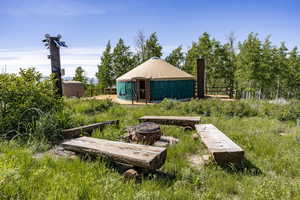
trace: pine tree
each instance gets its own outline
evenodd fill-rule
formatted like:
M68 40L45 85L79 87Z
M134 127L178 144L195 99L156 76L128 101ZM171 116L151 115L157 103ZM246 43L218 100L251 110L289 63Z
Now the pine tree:
M130 70L135 67L136 60L133 54L130 50L130 47L125 45L124 41L120 38L113 51L112 55L113 61L112 65L113 73L113 80L124 74Z
M179 47L173 50L165 59L167 62L181 69L182 67L183 69L183 66L185 58L184 52L182 50L182 46L179 46Z
M77 67L75 71L75 75L72 80L77 81L79 81L83 83L83 84L87 84L87 79L84 75L85 72L81 66Z
M158 43L158 39L156 33L157 32L155 32L150 35L150 37L146 40L145 45L145 60L147 60L153 57L158 57L159 59L162 55L162 46Z
M96 74L96 76L98 80L98 84L101 91L102 92L103 92L105 88L110 87L113 85L113 77L112 64L112 60L111 45L109 40L104 51L101 58L101 62L99 66L98 64L98 71Z

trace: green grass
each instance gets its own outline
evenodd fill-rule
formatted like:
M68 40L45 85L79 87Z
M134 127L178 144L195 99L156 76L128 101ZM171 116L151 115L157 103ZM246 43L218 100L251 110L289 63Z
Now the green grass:
M179 138L181 142L169 148L166 162L161 169L165 174L151 174L144 177L141 184L136 184L132 182L124 183L122 175L109 162L99 159L93 161L63 158L55 159L49 156L38 159L32 157L37 150L48 148L45 144L32 143L24 145L17 142L2 141L0 148L0 199L112 199L228 199L300 199L300 126L296 126L295 120L298 116L298 111L285 106L272 105L265 102L230 102L226 103L213 100L208 100L200 102L195 101L184 103L179 103L167 101L157 105L137 106L122 106L100 101L66 100L66 111L71 112L72 124L79 125L114 119L120 119L120 127L110 127L92 134L96 137L117 140L126 126L138 124L137 118L144 115L202 115L202 123L212 123L230 137L246 151L246 160L242 169L226 168L211 164L196 170L188 164L188 155L195 153L205 154L206 150L200 141L194 141L191 137L193 131L183 132L182 128L169 126L162 126L164 134ZM288 134L281 137L281 133Z

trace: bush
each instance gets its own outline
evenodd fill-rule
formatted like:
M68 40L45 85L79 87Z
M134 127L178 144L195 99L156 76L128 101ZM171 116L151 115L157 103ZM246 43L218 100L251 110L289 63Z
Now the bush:
M282 105L270 103L265 101L246 100L242 100L230 102L213 99L207 99L205 100L193 100L189 102L180 104L176 104L176 109L182 111L187 114L198 114L206 116L217 116L240 117L253 117L258 116L263 117L267 117L284 121L288 121L290 120L295 121L300 118L300 104L299 100L295 100L291 101L287 104ZM175 106L169 101L165 101L161 104L163 108L174 109Z
M112 100L108 99L102 100L97 100L91 99L93 100L88 100L89 103L86 105L89 105L85 108L84 113L87 114L94 114L98 112L104 112L108 110L109 108L113 106L113 104Z
M166 110L170 110L175 108L177 104L178 103L174 100L165 98L159 105L164 109Z
M56 111L58 112L51 113L47 113L43 115L37 120L27 124L28 129L26 131L27 134L30 139L35 140L43 141L44 140L54 142L63 139L61 133L63 129L65 129L72 128L74 124L74 121L70 112L66 111Z
M20 70L19 74L0 74L0 137L12 138L17 135L22 136L26 136L26 131L31 123L39 119L46 114L56 112L62 110L63 106L62 100L55 95L53 79L41 81L41 73L36 72L34 68L32 68L25 70Z

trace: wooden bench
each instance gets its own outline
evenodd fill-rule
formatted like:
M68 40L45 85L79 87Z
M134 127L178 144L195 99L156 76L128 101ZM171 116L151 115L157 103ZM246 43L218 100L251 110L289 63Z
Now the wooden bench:
M73 138L80 137L81 133L83 132L91 134L93 130L98 129L102 130L105 126L110 125L119 125L119 121L117 120L111 120L113 121L108 121L96 123L88 125L78 127L69 129L62 130L63 136L65 139L69 139Z
M195 129L195 125L200 123L200 118L199 116L195 117L187 116L144 116L138 119L141 122L153 122L158 124L171 125L175 125L179 126L190 127L191 129Z
M214 158L215 161L219 164L224 165L232 163L238 165L239 165L244 158L244 151L241 147L236 144L228 137L215 127L214 125L210 124L199 124L195 126L197 131L202 141L205 145Z
M64 149L80 153L85 153L93 155L105 157L113 161L130 165L142 168L153 170L160 168L164 164L167 154L167 149L162 147L155 147L153 146L136 144L113 141L88 137L81 137L79 138L73 139L65 142L61 144Z

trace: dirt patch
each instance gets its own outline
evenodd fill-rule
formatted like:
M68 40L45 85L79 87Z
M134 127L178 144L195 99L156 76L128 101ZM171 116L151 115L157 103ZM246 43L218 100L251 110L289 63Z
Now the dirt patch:
M189 161L191 166L195 168L199 169L203 166L209 164L211 161L211 156L209 154L203 155L197 154L193 154L189 156L188 157L188 161Z
M45 152L39 153L34 154L33 157L33 158L40 159L44 158L45 156L49 156L54 158L55 159L61 158L61 157L73 159L77 157L77 156L74 152L70 151L64 150L64 148L60 146L56 146L51 149Z
M91 99L102 100L109 99L113 101L115 103L117 103L123 105L132 105L132 101L124 100L117 98L117 95L97 95L99 96L88 97L84 99ZM146 105L146 104L145 102L138 102L134 101L133 104L134 105ZM155 104L154 103L150 103L148 102L147 104L151 104Z

